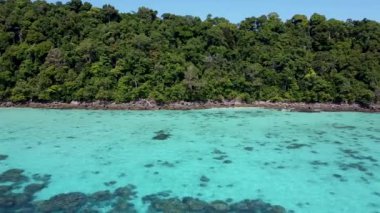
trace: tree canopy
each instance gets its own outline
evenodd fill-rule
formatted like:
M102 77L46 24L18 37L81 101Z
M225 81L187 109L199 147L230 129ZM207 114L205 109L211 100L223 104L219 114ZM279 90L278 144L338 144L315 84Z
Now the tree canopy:
M208 16L205 20L191 16L180 16L166 13L159 17L157 12L147 8L140 8L136 13L121 13L111 5L105 5L101 8L93 7L90 3L74 0L67 3L48 3L44 1L16 0L0 0L0 101L24 102L32 100L41 102L58 101L93 101L97 100L125 102L143 99L151 99L159 102L221 100L237 99L248 102L259 100L302 102L372 103L380 101L380 26L378 22L365 19L359 21L353 20L341 21L327 18L317 13L308 18L303 15L295 15L290 20L282 21L276 13L255 17L249 17L235 25L224 18Z

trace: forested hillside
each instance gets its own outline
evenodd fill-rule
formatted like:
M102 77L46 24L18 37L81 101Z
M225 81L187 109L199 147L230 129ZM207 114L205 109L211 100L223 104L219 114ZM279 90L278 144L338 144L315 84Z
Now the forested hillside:
M50 4L43 1L13 0L0 0L0 101L24 102L32 100L39 102L61 101L66 102L103 100L108 101L125 102L142 99L151 99L160 102L218 100L237 99L248 102L258 100L302 102L354 102L366 104L380 102L380 23L369 20L353 20L341 21L327 18L316 13L309 18L303 15L295 15L291 20L282 21L276 13L255 17L249 17L236 25L223 18L209 17L203 21L197 17L168 14L158 16L156 11L141 7L136 13L120 13L115 7L108 5L98 8L78 0L73 0L65 4L61 3Z

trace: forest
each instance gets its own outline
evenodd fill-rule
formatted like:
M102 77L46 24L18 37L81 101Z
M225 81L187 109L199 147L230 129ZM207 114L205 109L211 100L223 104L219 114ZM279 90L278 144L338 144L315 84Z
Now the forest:
M334 19L329 19L319 13L309 17L297 14L288 20L282 20L277 13L249 17L239 23L232 23L226 19L209 15L203 21L200 17L186 16L164 13L159 16L157 11L142 7L135 12L123 13L109 4L99 8L80 0L72 0L67 3L23 0L0 0L0 102L8 101L18 103L32 101L36 102L107 101L121 103L144 99L154 100L160 103L181 101L236 100L249 103L255 101L292 102L308 102L357 103L366 105L380 102L380 23L368 19L343 21Z

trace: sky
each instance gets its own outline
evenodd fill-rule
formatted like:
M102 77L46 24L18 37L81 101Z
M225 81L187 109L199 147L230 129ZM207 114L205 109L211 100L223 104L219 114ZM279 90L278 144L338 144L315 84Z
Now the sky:
M380 0L86 0L95 6L100 7L105 4L111 4L121 12L128 12L137 11L139 7L144 6L156 10L161 14L166 13L171 13L179 15L188 15L197 16L203 19L210 13L215 17L222 17L226 18L232 22L237 23L243 20L247 17L255 16L259 16L273 12L278 13L283 20L289 19L295 14L303 14L309 16L316 12L327 16L327 18L333 18L341 20L353 19L358 20L365 18L373 20L380 21Z

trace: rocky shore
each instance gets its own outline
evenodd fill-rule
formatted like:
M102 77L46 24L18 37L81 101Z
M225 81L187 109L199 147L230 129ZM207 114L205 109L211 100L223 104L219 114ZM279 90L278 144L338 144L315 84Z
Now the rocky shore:
M243 107L260 107L274 109L295 111L302 112L316 112L325 111L334 112L343 111L366 112L380 112L380 105L362 106L358 104L345 104L323 103L303 103L273 102L259 101L251 103L246 103L238 101L228 101L218 102L214 101L200 102L187 102L183 101L163 104L156 103L155 101L143 100L125 103L118 103L101 101L91 102L81 102L73 101L69 103L59 102L42 103L36 102L17 103L7 102L1 102L0 107L36 108L57 109L86 109L109 110L184 110L199 109L220 108Z

